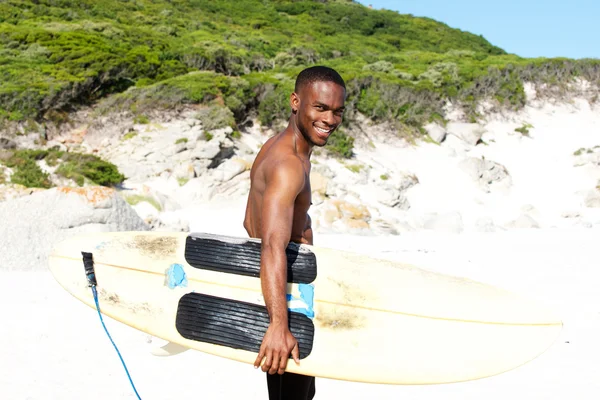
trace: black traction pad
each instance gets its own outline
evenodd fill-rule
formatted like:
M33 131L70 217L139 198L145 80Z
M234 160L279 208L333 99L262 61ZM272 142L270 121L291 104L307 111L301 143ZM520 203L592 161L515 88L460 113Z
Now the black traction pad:
M192 267L221 272L255 277L259 277L260 269L261 247L260 241L213 235L192 235L187 236L185 251L185 259ZM294 243L290 243L286 250L288 266L287 277L288 283L302 283L307 284L313 282L317 275L317 265L315 253Z
M258 353L265 333L269 324L269 319L266 307L239 301L197 293L188 293L180 298L176 318L176 327L178 331L184 338ZM295 312L289 312L289 329L299 343L300 359L307 357L312 350L314 335L314 326L312 321L305 315Z

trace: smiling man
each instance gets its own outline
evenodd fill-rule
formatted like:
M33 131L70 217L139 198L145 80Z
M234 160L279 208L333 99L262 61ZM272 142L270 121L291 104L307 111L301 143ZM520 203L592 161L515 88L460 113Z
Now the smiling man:
M323 147L332 133L341 123L346 94L345 84L341 76L333 69L321 66L304 69L297 77L294 93L290 95L291 114L288 125L285 130L269 139L263 146L256 158L251 171L251 184L246 211L244 226L250 237L262 239L260 279L263 295L270 319L270 324L266 332L255 365L256 369L262 364L262 371L266 372L270 400L298 400L313 399L315 392L315 381L313 377L284 372L290 355L299 364L299 350L297 341L289 330L286 295L287 277L287 262L285 250L290 241L313 245L313 235L308 210L311 204L310 167L310 157L314 146Z

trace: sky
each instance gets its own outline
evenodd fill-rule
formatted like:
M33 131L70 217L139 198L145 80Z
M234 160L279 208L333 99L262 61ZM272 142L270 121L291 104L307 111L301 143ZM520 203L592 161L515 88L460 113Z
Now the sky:
M371 5L376 9L382 8L416 16L428 17L447 24L451 27L483 36L486 40L510 53L525 57L600 58L600 0L422 0L358 0L365 5Z

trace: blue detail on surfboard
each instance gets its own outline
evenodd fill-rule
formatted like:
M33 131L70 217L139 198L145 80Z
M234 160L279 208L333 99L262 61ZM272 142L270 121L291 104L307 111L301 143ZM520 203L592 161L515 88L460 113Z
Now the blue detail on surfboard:
M186 274L181 264L173 263L169 268L167 272L167 284L170 289L173 289L177 287L187 287L188 282L187 279Z
M304 307L299 307L289 308L290 311L297 312L305 315L310 318L314 318L314 286L307 284L299 284L298 286L300 294L300 299L296 298L289 294L286 297L288 302L291 301L301 302Z

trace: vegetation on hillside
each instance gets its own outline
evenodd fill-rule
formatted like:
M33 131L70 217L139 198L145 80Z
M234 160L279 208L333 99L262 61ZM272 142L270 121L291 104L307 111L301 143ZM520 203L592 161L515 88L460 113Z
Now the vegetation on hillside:
M204 119L223 125L237 125L254 113L266 125L288 116L288 99L295 75L306 66L320 64L332 66L341 72L348 84L349 120L354 112L360 112L375 120L395 122L400 129L409 133L417 133L424 122L441 118L443 103L448 99L463 104L475 119L475 103L483 98L496 100L499 105L512 108L522 107L525 101L524 80L538 83L548 89L565 88L574 78L583 78L595 85L600 84L600 60L525 59L509 54L480 37L426 18L418 18L384 10L372 10L351 1L275 0L127 0L7 0L0 3L0 121L48 120L58 122L65 119L63 113L81 105L101 101L100 111L127 110L142 119L145 111L158 108L171 108L188 103L205 103Z
M43 170L38 163L43 160L50 167L56 167L55 174L75 181L79 186L83 186L86 181L93 184L105 186L111 186L122 182L125 178L118 170L115 165L90 154L68 153L56 149L42 150L21 149L11 152L10 157L0 163L4 163L6 167L11 168L13 172L10 179L11 183L20 184L27 187L48 188L53 186L48 173Z

